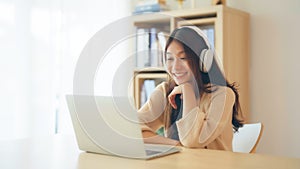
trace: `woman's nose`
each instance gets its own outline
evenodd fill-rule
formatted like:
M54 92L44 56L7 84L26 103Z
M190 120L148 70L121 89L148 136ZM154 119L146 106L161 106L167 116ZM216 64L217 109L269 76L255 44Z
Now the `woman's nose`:
M177 58L174 60L173 67L172 66L173 70L177 70L181 69L182 65L182 61L178 58Z

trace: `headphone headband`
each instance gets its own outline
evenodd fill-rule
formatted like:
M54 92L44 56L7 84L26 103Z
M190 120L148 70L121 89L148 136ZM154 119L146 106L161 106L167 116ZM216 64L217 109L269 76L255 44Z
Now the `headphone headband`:
M200 59L199 63L200 71L204 72L208 72L210 69L212 65L213 61L214 54L213 49L212 49L207 37L203 31L199 28L195 26L183 26L178 29L181 29L187 28L191 29L199 35L205 43L208 48L209 49L201 49L203 50L199 53L197 53ZM193 50L195 50L194 48Z
M206 44L209 49L212 49L207 37L205 33L199 28L195 26L183 26L178 29L187 28L188 28L193 30L204 40Z

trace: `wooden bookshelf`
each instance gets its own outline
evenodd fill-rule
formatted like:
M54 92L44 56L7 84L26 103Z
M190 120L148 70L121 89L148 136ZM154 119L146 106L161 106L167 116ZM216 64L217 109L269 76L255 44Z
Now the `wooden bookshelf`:
M220 5L212 6L202 8L171 11L138 15L134 16L134 24L136 28L143 27L151 27L161 29L162 27L170 33L174 28L185 25L195 25L201 27L209 26L214 28L214 35L213 44L220 62L223 66L227 79L231 82L236 82L239 86L240 101L242 109L247 121L248 114L250 111L249 74L249 25L250 17L248 13L236 9ZM134 94L138 109L141 105L139 103L141 86L144 79L162 79L162 72L158 72L152 69L141 71L135 70L135 78Z

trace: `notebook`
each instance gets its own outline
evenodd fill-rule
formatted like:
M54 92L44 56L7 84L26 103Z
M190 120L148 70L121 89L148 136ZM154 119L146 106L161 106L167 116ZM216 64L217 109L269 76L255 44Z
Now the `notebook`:
M137 110L134 108L132 99L125 97L98 96L78 95L67 95L66 98L74 129L79 149L88 152L110 155L129 158L142 159L149 159L163 156L174 153L180 152L180 148L168 145L148 144L144 144L139 122L138 123Z

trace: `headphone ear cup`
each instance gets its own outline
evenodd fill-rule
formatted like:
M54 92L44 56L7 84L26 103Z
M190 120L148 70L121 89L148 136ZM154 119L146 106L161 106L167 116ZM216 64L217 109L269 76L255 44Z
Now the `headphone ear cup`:
M200 71L204 72L208 72L212 66L213 58L214 54L212 50L208 49L203 49L200 55L200 62L199 60Z

